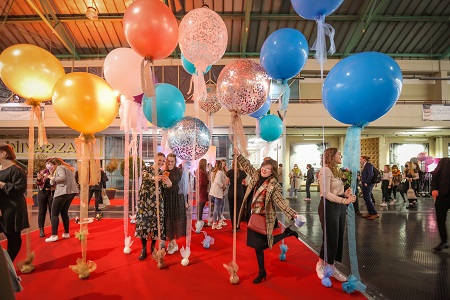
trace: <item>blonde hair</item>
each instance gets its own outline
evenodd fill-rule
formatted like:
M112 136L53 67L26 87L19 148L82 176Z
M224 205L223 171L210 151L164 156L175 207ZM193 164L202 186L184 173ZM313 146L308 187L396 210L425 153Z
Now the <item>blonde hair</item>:
M334 158L339 149L336 148L326 148L324 152L322 159L322 164L325 163L325 166L329 168L334 176L337 178L342 178L342 172L339 168L337 164L335 162Z
M387 167L386 171L383 173L387 173L391 172L391 169L389 165L384 165L384 167Z

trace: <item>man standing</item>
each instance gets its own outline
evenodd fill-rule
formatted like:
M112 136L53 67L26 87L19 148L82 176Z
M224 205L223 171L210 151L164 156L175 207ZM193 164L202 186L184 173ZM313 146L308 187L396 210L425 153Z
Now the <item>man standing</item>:
M311 200L310 187L311 185L314 181L314 169L313 169L311 164L307 164L307 170L306 187L306 198L304 198L304 201L309 201Z
M440 244L433 248L434 251L441 251L445 249L449 248L447 241L446 220L447 213L450 208L450 159L448 158L441 159L436 168L432 173L431 190L432 196L435 202L435 209L437 225L439 232L441 240Z
M361 215L368 220L373 220L379 218L379 214L378 214L372 201L372 197L371 197L373 186L372 179L374 175L374 169L373 165L369 162L370 158L366 156L360 156L360 162L362 166L361 176L362 190L364 200L368 210L367 214Z

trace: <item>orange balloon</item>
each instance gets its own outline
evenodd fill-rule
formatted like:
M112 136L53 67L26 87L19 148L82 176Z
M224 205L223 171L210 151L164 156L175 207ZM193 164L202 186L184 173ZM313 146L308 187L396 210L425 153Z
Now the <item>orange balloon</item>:
M9 47L2 52L0 56L0 77L8 88L16 94L26 99L32 98L37 101L51 101L53 88L58 80L65 74L64 68L58 59L52 54L46 50L37 46L26 44L18 44Z
M59 80L54 87L52 100L55 111L59 118L68 126L73 129L82 133L94 133L99 132L107 128L114 120L118 112L119 105L117 101L117 96L107 82L101 78L93 74L81 72L74 72L66 75Z
M154 60L165 58L172 54L176 47L178 42L178 24L176 19L170 8L159 0L138 0L133 2L126 10L123 19L123 23L124 33L127 40L132 49L141 56L146 56L150 57Z

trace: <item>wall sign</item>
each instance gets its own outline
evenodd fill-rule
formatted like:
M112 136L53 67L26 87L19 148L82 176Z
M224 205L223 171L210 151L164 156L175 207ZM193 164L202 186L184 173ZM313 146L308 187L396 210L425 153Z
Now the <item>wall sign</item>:
M423 121L450 121L450 105L436 104L424 104L423 107Z

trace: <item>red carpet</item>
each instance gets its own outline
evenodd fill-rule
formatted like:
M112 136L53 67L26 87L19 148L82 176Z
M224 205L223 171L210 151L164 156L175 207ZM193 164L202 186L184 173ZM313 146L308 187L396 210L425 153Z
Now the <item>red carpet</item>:
M286 261L282 262L278 259L279 245L274 246L273 250L265 250L266 269L268 274L267 280L257 285L251 282L257 274L257 266L254 251L245 245L246 233L245 227L238 233L237 258L240 281L239 285L230 285L229 276L222 264L232 261L232 235L230 225L219 231L206 228L207 233L216 239L210 249L204 249L201 243L204 238L204 234L192 234L190 264L185 268L180 263L182 258L179 252L166 256L167 269L159 270L156 266L156 262L150 258L143 261L137 259L140 252L140 241L136 238L132 247L132 253L127 255L123 253L123 221L119 219L104 219L89 224L88 259L96 262L97 268L87 280L81 280L68 266L76 263L77 258L81 258L80 244L73 236L75 231L80 227L71 220L71 238L67 240L59 240L53 243L45 243L44 238L40 238L37 231L31 233L32 248L36 254L34 264L36 268L31 274L21 274L23 291L16 294L18 299L147 299L168 298L201 299L205 297L213 299L303 299L365 299L361 293L348 294L342 291L341 283L333 279L333 288L323 287L315 272L316 255L299 241L292 237L285 240L289 248ZM25 255L25 245L16 261L24 260ZM134 226L130 224L130 235L134 235ZM180 249L185 239L178 241ZM46 228L47 237L51 228ZM60 225L59 237L63 231ZM5 240L1 246L6 247Z

